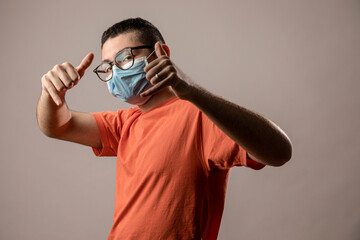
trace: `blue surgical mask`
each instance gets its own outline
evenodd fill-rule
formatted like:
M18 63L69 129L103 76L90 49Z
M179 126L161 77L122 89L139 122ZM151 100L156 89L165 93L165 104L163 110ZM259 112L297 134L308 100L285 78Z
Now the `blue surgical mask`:
M130 69L126 70L119 69L115 64L112 70L113 71L111 80L107 81L109 91L112 95L116 97L125 102L135 105L141 105L145 103L149 100L151 96L145 97L141 97L140 94L145 91L152 86L150 82L146 79L146 74L144 68L148 63L146 57L135 59L134 64Z

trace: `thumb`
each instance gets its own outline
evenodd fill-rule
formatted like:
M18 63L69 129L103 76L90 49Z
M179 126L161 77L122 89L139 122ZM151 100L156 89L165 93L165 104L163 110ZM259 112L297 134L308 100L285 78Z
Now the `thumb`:
M164 49L160 43L161 42L157 42L155 45L155 50L157 58L158 57L163 56L167 56L167 55Z
M80 76L80 78L84 75L85 71L91 64L94 58L94 54L92 53L90 53L86 55L81 62L76 68L77 71Z

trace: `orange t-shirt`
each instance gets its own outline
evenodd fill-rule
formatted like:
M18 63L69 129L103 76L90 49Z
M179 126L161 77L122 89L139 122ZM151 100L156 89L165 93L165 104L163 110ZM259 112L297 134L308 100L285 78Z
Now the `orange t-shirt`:
M256 169L262 169L264 165L247 158L245 151L226 135L197 108L189 102L174 97L167 100L151 110L143 112L137 107L111 112L93 113L99 129L103 148L93 149L96 156L117 156L115 203L114 220L108 239L134 239L138 240L155 239L216 239L217 237L224 206L229 170L232 166L246 166Z

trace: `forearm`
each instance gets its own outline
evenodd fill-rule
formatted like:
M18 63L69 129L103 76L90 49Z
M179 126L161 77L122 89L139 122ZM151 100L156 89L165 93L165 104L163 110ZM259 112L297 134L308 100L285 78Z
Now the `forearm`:
M55 137L61 134L61 133L69 122L71 118L71 112L68 108L64 100L62 102L59 106L55 104L53 100L49 94L43 89L37 105L37 119L40 130L46 135L50 137Z
M292 149L290 140L282 130L271 121L252 111L219 97L200 87L201 86L191 85L185 99L191 102L212 120L220 129L254 157L256 161L269 165L276 166L281 166L291 158L291 153Z

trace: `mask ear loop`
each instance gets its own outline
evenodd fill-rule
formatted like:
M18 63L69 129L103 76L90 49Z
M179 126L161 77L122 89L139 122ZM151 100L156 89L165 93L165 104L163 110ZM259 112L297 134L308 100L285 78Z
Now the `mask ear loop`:
M147 62L146 66L148 63L148 61L147 61L151 56L154 52L155 54L155 50L153 50L146 58L146 64Z

